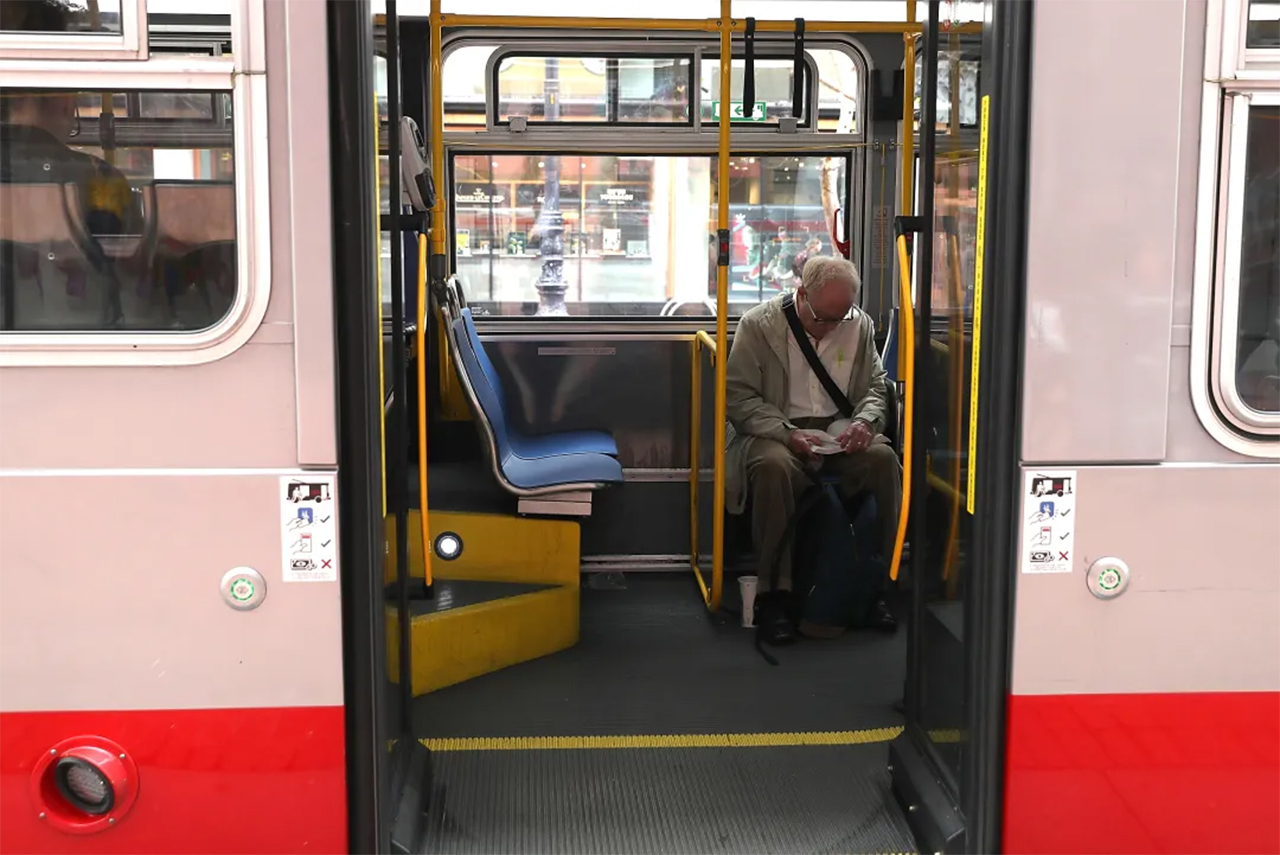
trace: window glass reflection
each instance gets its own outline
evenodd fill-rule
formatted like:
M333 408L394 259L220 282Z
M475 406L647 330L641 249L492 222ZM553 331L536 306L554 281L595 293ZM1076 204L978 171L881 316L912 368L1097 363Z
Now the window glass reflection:
M1253 106L1249 114L1239 291L1238 337L1236 359L1238 392L1248 406L1262 412L1280 412L1280 106Z
M546 306L548 290L563 287L569 314L618 315L711 314L716 296L714 157L470 154L455 157L453 212L455 266L470 302L488 314L533 315ZM796 271L809 256L834 253L829 224L844 195L847 158L808 154L795 156L739 157L731 160L729 181L731 238L728 298L735 313L794 285ZM555 209L547 201L554 184Z
M237 284L232 101L226 92L77 92L68 90L0 88L0 331L93 331L198 330L215 324L230 310Z
M0 30L40 33L102 33L119 35L122 31L121 10L121 0L4 0L0 5Z

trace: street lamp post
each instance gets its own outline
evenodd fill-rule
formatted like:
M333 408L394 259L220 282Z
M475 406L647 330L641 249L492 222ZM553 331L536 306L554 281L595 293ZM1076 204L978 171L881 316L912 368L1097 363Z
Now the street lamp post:
M539 297L538 315L568 315L564 298L568 287L563 275L564 257L564 221L560 206L560 157L553 155L544 158L544 177L543 202L539 218L541 237L540 246L541 272L535 284ZM559 119L559 89L558 58L548 56L545 60L545 87L544 120L550 122Z

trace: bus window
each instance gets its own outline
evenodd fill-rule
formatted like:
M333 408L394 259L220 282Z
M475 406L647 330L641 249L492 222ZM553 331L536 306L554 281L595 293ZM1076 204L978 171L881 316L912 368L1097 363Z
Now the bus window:
M500 58L496 70L496 124L506 124L514 116L524 117L531 123L556 122L593 123L688 124L692 121L689 108L693 65L691 56L670 56L580 55L569 56L506 55Z
M195 331L212 327L230 311L237 289L236 217L231 96L226 92L117 91L111 94L52 89L2 88L0 100L0 331Z
M546 298L547 285L563 290L570 315L657 316L675 304L705 304L716 297L714 254L716 160L711 156L682 156L466 153L454 156L453 170L456 180L451 206L455 264L469 302L485 315L534 315ZM731 236L729 300L735 314L792 286L800 257L834 253L830 217L846 196L847 156L808 154L734 157L729 181ZM545 240L554 222L547 200L554 185L562 228L562 264Z
M489 58L497 48L492 45L465 45L449 50L445 56L442 69L444 110L444 127L446 132L463 131L483 131L486 127L486 70Z
M1237 389L1240 398L1249 409L1264 413L1280 413L1280 105L1255 105L1249 108L1246 153L1244 167L1238 288L1237 332L1234 359Z
M776 125L780 118L792 116L793 98L794 62L792 58L769 58L755 57L755 104L750 118L740 113L745 73L745 59L735 58L731 64L730 94L735 109L734 118L735 127L741 123L751 122ZM711 54L703 57L700 104L703 124L716 125L720 114L719 94L720 90L720 76L719 55ZM802 108L801 124L807 127L810 123L808 106ZM804 65L806 94L810 66Z
M1280 0L1249 0L1246 40L1246 47L1252 49L1280 49Z

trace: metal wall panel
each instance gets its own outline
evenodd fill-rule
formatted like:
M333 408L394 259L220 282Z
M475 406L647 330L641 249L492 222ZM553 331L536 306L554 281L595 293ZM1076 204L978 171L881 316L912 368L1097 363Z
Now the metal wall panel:
M339 705L343 704L341 618L336 583L283 583L280 532L280 478L286 471L260 473L45 475L34 477L0 477L0 564L4 569L4 595L0 597L0 676L3 711L179 709ZM253 566L267 581L267 595L255 611L236 611L224 601L219 588L222 574L237 566Z
M1028 281L1023 454L1026 461L1135 461L1164 459L1165 451L1183 67L1184 3L1117 0L1106 3L1050 3L1038 5L1035 26L1028 238ZM1133 33L1141 33L1139 50Z
M1013 694L1089 694L1157 692L1280 691L1280 537L1280 467L1259 464L1230 466L1165 465L1081 468L1076 483L1075 559L1070 574L1020 574L1017 587L1012 686ZM1086 571L1092 562L1107 555L1125 560L1132 574L1128 589L1112 600L1095 599L1086 586Z

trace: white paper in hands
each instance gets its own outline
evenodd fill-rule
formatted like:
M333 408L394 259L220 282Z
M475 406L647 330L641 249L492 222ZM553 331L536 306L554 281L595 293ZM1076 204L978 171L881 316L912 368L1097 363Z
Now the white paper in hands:
M844 451L837 439L838 435L824 431L808 429L801 429L801 433L808 441L813 452L820 455L829 455L841 453Z

